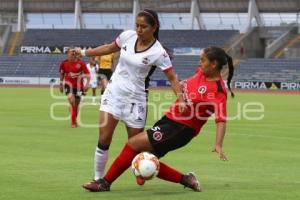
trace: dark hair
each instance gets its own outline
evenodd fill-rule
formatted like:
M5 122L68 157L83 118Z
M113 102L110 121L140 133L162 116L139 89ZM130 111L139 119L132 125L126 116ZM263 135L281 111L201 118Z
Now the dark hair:
M142 10L142 11L138 13L137 17L145 17L146 22L152 26L157 26L157 27L154 33L154 37L158 40L159 40L159 32L160 24L157 13L154 11L149 9L146 9Z
M230 92L232 97L234 97L234 93L232 92L230 84L234 73L234 69L232 57L227 54L222 48L214 46L209 47L204 49L204 53L209 60L211 61L216 60L218 64L218 66L217 66L220 72L222 70L223 66L227 64L229 69L229 71L227 79L227 86Z
M153 35L156 40L159 40L159 32L160 24L157 13L154 11L150 9L145 9L138 13L137 17L145 17L146 22L152 26L156 26L156 31L155 29L154 35ZM166 52L169 56L171 60L175 57L174 56L173 50L165 46L163 46Z

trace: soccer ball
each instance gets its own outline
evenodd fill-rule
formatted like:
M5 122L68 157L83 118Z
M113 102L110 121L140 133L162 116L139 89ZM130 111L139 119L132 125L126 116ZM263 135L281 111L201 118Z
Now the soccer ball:
M154 155L148 152L142 152L135 156L135 157L132 162L132 165L131 165L133 173L136 177L140 177L144 179L145 180L149 180L153 178L157 175L159 171L159 167L160 167L158 158Z

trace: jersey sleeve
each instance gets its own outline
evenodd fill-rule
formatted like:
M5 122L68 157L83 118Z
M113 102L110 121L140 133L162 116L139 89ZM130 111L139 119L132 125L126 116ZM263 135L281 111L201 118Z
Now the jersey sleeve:
M220 93L216 96L218 97L215 102L215 122L217 123L222 122L226 122L227 116L227 98L225 94L224 93Z
M159 67L161 70L166 71L172 68L172 64L169 56L166 51L163 51L163 52L156 61L155 64L155 66Z
M131 30L129 30L122 32L115 40L116 45L120 48L122 47L122 46L128 38L129 38L133 35L137 33L136 32Z

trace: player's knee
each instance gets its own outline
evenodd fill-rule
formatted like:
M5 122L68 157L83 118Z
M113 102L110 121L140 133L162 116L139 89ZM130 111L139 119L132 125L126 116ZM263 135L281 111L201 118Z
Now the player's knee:
M141 150L140 146L135 142L136 141L131 138L129 138L128 143L129 146L133 149L138 152L142 151Z
M73 99L69 99L69 103L73 106L75 106L75 100Z
M129 137L128 143L132 148L139 152L144 151L150 151L152 149L149 141L146 134L145 133L141 133L139 134L134 136L130 138Z
M128 143L130 146L134 145L135 142L133 138L132 140L132 137L128 139Z

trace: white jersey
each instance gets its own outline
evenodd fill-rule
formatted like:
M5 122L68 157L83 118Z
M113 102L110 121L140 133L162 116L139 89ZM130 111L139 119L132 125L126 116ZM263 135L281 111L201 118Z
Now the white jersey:
M90 73L90 87L92 88L96 88L98 84L97 83L97 75L98 77L97 73L99 68L97 64L95 65L97 66L91 67L90 62L89 64L88 62L87 67Z
M111 93L116 99L117 97L120 101L133 99L143 101L146 99L145 84L151 70L155 66L159 68L164 71L170 69L172 66L170 59L164 48L162 46L159 41L156 40L152 46L143 51L138 52L136 51L137 35L135 31L129 30L121 33L115 40L116 44L120 49L120 56L119 61L109 83L106 91L104 92Z
M91 67L90 62L89 64L88 62L87 67L90 73L90 77L91 81L97 81L97 72L99 68L97 64L95 65L97 66Z

